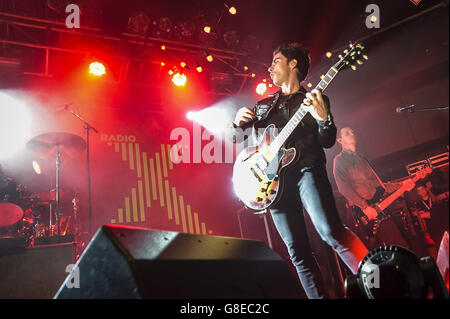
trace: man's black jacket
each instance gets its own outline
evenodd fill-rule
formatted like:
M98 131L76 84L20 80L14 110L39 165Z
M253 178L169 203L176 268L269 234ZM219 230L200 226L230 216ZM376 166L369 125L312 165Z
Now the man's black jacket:
M325 154L322 148L330 148L335 144L337 131L330 111L327 121L318 121L308 112L289 138L287 140L285 144L285 148L295 147L297 151L297 157L296 162L290 166L301 169L325 165L326 161ZM271 124L275 124L280 131L301 105L305 96L306 91L302 88L300 90L287 96L283 96L280 90L272 96L258 102L252 109L258 119L245 124L241 129L231 125L231 130L230 135L233 142L236 143L243 142L250 134L247 134L251 126L251 134L255 142L257 141L264 128ZM329 110L329 101L327 97L323 96Z

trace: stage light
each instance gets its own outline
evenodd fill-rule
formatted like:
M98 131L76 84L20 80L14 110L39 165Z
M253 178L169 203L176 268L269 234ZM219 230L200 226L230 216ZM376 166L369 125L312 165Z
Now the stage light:
M89 73L99 77L105 74L106 74L106 69L104 65L102 63L98 62L92 62L89 66Z
M225 32L223 36L224 41L228 49L229 48L234 49L237 45L239 42L236 31L230 31L232 30Z
M272 88L273 84L270 83L268 84L269 88Z
M257 75L254 73L252 73L251 76L253 78Z
M165 45L161 45L161 50L164 50L162 51L166 50L166 46Z
M182 61L181 63L180 61L180 65L183 69L186 65L186 63Z
M249 67L248 69L248 66L244 66L244 70L247 71L248 71Z
M267 85L264 83L259 83L256 87L256 93L260 95L264 95L264 94L267 90Z
M205 33L210 33L211 31L211 27L209 26L205 26L203 29Z
M178 73L177 73L172 76L172 81L176 86L180 87L182 86L184 87L186 85L187 79L186 75Z
M165 63L163 62L161 62L161 66L165 66Z
M9 95L0 92L0 160L14 155L24 146L31 136L31 116L26 105L21 102L17 99Z
M205 53L207 61L212 62L214 60L212 55L210 54L208 50L205 50Z
M267 79L263 79L263 82L266 83L267 81Z
M196 61L196 67L197 65L196 69L198 73L199 71L199 73L203 71L202 67L199 65L198 61Z
M332 54L331 52L327 52L326 55L327 58L331 58Z
M35 174L41 175L42 171L40 166L38 162L34 160L33 162L32 160L32 166L34 170L37 173Z
M195 116L195 112L191 111L188 111L186 115L187 119L192 120L194 120Z
M127 29L129 32L141 35L146 35L149 26L151 21L149 17L144 13L139 13L130 17L128 21Z
M174 74L173 70L169 70L168 73L169 75L173 75Z
M229 12L230 14L235 15L237 13L237 9L233 6L229 8Z

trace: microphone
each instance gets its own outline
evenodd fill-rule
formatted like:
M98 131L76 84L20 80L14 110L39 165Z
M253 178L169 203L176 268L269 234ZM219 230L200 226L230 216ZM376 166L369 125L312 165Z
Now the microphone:
M54 112L57 113L65 110L71 105L73 104L71 103L67 104L66 104L62 106L55 109Z
M399 113L406 111L411 112L413 112L413 110L415 106L414 104L411 105L403 107L398 107L396 108L396 112Z

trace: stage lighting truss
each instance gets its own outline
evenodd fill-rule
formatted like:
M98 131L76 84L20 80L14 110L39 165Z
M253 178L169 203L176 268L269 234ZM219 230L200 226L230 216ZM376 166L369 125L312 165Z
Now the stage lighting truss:
M154 65L161 69L162 61L169 69L174 65L179 65L182 59L187 63L185 70L189 69L202 77L211 77L213 73L227 75L216 76L209 80L221 82L212 93L222 95L238 94L244 91L254 91L255 83L251 77L251 73L261 73L257 65L263 63L250 60L248 52L236 50L241 44L236 31L231 30L222 35L224 49L216 48L217 36L214 26L202 13L174 25L168 16L153 20L143 12L137 12L128 18L127 30L118 37L111 35L103 35L101 29L84 25L79 29L67 29L64 24L56 21L41 19L37 20L30 16L12 15L0 10L0 43L5 49L5 56L18 59L21 63L19 73L31 76L52 77L63 71L56 66L62 59L79 58L80 54L90 56L95 47L85 47L81 49L69 44L75 36L89 43L99 43L102 48L109 48L100 52L96 52L100 59L108 60L107 71L111 80L119 82L137 83L154 87L156 82L142 83L143 76L138 72L146 72L146 74L159 74L149 72ZM31 51L40 51L40 60L36 63L28 63L22 59L28 56L36 56ZM57 38L61 40L58 45L48 45L47 38ZM249 52L255 49L254 41L247 40L246 47ZM204 26L211 26L211 31L207 33L203 31ZM131 46L136 54L130 55L128 50ZM5 25L12 26L5 29Z

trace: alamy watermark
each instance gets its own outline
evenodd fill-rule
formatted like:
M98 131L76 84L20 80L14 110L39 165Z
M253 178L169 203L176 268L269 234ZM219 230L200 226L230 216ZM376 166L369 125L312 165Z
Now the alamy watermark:
M376 288L380 288L380 273L378 265L374 264L369 264L364 266L361 272L361 278L364 284L364 286L368 289Z
M65 23L67 28L71 29L74 28L80 28L80 9L78 5L74 4L68 4L66 7L65 11L66 13L70 13L66 18Z
M366 18L365 23L367 28L371 29L372 28L380 28L380 9L378 5L374 4L370 4L366 6L365 12L369 14Z
M74 264L70 264L66 266L65 272L69 273L69 275L66 280L66 287L70 289L75 288L80 288L80 271L78 266Z

